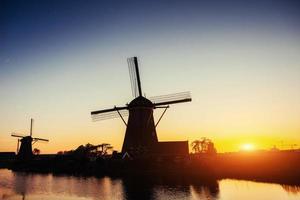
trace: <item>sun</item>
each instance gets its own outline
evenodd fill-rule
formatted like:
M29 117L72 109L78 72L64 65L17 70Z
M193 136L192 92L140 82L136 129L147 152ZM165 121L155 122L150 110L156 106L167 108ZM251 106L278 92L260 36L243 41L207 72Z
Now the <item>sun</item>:
M247 144L243 144L241 147L241 150L244 151L253 151L255 149L254 145L250 143L245 143Z

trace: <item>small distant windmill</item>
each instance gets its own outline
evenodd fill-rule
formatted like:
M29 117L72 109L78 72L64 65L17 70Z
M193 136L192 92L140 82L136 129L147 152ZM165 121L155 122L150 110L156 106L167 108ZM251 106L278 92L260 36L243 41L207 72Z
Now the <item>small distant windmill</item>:
M30 135L28 136L24 136L16 134L15 133L11 134L12 137L16 137L18 138L17 149L17 155L19 159L29 159L33 157L32 146L35 142L39 141L43 141L47 142L50 140L46 139L38 138L34 138L32 137L33 127L33 119L31 119L30 130ZM19 148L19 146L20 142L21 144ZM20 138L22 139L19 139Z
M190 92L184 92L172 94L153 97L148 99L142 95L142 90L139 72L137 57L128 58L129 73L131 81L132 93L134 98L128 105L121 107L114 107L110 109L99 110L91 112L92 117L94 121L98 120L102 120L120 117L126 126L125 136L122 149L122 153L128 153L132 155L138 152L159 152L159 149L174 149L174 152L180 146L183 152L188 153L188 146L187 141L181 142L170 142L166 143L158 142L156 128L170 104L182 103L192 101ZM163 112L156 123L154 122L153 111L157 108L164 108ZM123 117L129 115L127 124Z

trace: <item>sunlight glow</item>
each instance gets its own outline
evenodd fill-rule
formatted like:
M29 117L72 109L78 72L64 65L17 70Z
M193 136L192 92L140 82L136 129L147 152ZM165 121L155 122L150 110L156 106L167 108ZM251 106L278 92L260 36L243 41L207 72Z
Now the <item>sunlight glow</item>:
M242 151L253 151L255 148L253 144L247 143L245 144L243 144L241 148Z

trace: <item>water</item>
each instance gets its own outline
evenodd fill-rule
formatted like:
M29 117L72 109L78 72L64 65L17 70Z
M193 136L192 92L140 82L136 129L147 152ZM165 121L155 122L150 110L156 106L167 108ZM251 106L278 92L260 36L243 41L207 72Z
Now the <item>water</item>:
M199 183L195 184L175 182L150 182L132 178L128 179L115 179L107 177L101 178L89 177L57 176L49 174L36 174L16 173L6 169L0 169L0 200L19 200L23 199L30 200L101 200L117 199L125 200L134 199L157 200L178 200L184 199L217 200L233 200L237 199L250 200L300 200L300 186L292 186L246 181L232 180L228 179L219 181L212 182L208 184Z

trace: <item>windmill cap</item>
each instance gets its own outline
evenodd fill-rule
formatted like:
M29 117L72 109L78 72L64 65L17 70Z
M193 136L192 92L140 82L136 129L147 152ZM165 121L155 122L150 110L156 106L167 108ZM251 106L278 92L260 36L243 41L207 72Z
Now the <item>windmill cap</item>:
M129 103L129 107L152 107L154 106L152 102L148 99L142 96L140 96L134 99Z
M26 136L21 139L22 140L32 140L32 137L30 136Z

